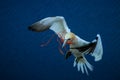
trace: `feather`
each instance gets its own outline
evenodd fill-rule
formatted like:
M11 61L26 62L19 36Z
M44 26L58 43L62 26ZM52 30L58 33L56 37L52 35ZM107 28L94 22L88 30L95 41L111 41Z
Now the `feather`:
M55 16L57 17L48 17L41 20L33 24L28 27L29 30L37 32L41 32L45 31L49 29L53 31L61 38L62 37L64 39L65 34L69 32L70 32L70 30L67 25L65 20L64 17L60 16Z

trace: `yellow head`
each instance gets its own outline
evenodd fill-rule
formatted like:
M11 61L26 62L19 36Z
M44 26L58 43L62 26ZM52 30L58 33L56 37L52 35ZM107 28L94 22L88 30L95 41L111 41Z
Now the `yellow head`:
M64 42L62 47L64 47L66 43L68 44L72 44L74 39L75 39L75 34L71 32L69 34L68 32L65 36Z
M69 34L68 32L65 36L65 39L69 40L70 38L71 40L75 39L75 34L71 32Z

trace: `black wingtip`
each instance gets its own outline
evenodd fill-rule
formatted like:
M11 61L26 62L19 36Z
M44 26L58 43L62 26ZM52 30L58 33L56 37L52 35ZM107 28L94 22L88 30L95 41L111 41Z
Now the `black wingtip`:
M28 26L28 30L33 31L37 31L33 28L32 27L32 26Z
M30 26L28 26L28 30L32 30L32 27Z

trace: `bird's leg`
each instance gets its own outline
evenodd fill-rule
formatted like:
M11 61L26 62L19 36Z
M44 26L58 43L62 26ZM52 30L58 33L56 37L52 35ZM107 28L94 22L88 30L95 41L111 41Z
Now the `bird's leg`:
M60 47L62 45L59 39L57 37L57 42L58 42L60 46L58 46L58 49L63 56L64 54L64 53Z
M60 47L58 47L59 52L63 55L64 55L64 53Z
M47 42L40 45L42 47L47 46L51 41L53 39L55 35L53 34Z

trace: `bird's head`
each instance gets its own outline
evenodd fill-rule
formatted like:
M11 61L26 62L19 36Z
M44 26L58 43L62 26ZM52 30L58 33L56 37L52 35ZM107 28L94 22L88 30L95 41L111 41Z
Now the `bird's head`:
M63 47L67 44L73 44L73 42L75 39L75 34L71 32L69 34L68 32L65 36L64 42L62 46Z

